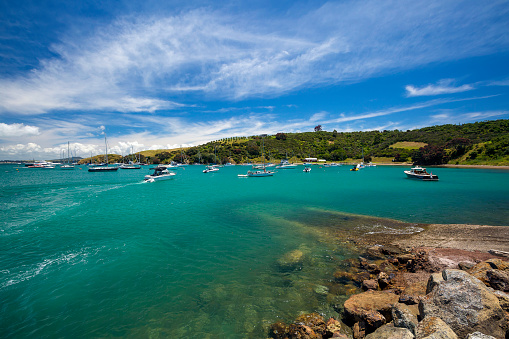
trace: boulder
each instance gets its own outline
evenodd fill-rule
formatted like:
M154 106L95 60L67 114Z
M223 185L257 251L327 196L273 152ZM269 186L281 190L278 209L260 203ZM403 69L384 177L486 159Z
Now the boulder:
M404 289L400 295L399 300L400 303L411 304L418 304L421 298L426 295L427 287L427 281L418 281L412 284L411 284Z
M442 272L443 281L439 282L426 297L422 299L419 305L421 319L437 317L443 320L459 337L463 338L468 334L472 332L478 331L491 334L498 338L504 338L508 326L504 311L501 308L497 297L480 281L466 272L455 269L447 269Z
M374 332L366 336L365 339L413 339L414 335L408 330L409 329L396 327L392 324L387 324L377 329L375 332Z
M410 331L414 335L415 335L418 322L417 316L413 313L407 305L398 303L393 305L392 310L392 317L394 326L398 328L404 328Z
M504 311L509 312L509 295L506 293L501 291L495 290L493 293L498 299L501 307Z
M289 271L298 270L302 268L303 263L304 255L303 251L297 249L287 253L277 261L277 265L278 265L280 271L285 272Z
M316 334L321 336L325 333L326 329L326 324L322 316L317 313L312 313L310 314L304 314L296 318L295 323L295 324L310 328Z
M364 280L361 285L362 289L367 290L378 290L378 284L377 280L373 279L367 279L369 280Z
M480 332L475 332L468 335L467 335L466 339L496 339L495 337L488 335L486 335Z
M282 322L278 322L271 324L271 325L269 329L269 334L271 338L279 339L283 339L288 337L288 325Z
M327 321L325 330L324 337L331 338L329 337L334 337L335 334L340 332L341 328L341 323L337 320L331 317L328 321Z
M344 304L345 322L354 323L361 322L365 324L366 332L369 333L388 322L390 322L392 318L392 305L398 302L398 296L392 293L381 291L368 291L366 292L351 296Z
M416 339L458 339L458 337L452 329L442 320L439 318L430 316L423 319L418 325L416 329Z
M459 262L458 264L458 268L462 270L467 271L474 267L475 265L474 263L470 262Z
M294 323L289 325L288 336L287 338L292 339L320 339L323 338L316 333L309 327L305 325L297 324Z
M442 282L444 281L443 277L441 273L435 273L431 274L428 280L426 290L426 294L428 294L432 292L432 290Z
M493 289L502 291L506 292L509 291L509 275L505 272L501 270L496 269L494 270L489 270L486 272L486 276L489 284Z

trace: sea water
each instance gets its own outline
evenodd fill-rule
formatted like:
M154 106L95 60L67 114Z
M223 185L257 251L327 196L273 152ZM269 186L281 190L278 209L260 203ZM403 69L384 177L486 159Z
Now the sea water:
M336 228L361 227L366 231L392 231L379 218L396 219L410 224L397 232L413 231L418 223L464 223L508 226L509 222L509 170L436 168L430 170L439 176L439 182L424 182L406 179L401 166L381 166L350 172L350 166L332 167L313 166L311 173L303 173L303 168L280 170L272 177L252 178L237 177L250 169L244 166L225 167L216 172L203 174L203 166L189 166L178 169L173 180L149 183L143 182L143 176L149 173L149 166L138 170L119 170L113 173L91 173L83 166L70 170L25 168L19 165L0 165L0 337L9 338L100 337L197 338L265 338L268 324L278 321L292 322L300 313L318 312L326 316L337 316L335 303L339 304L347 297L332 284L333 274L343 260L355 254L344 240L331 237L329 230ZM358 215L373 216L379 219L363 218ZM298 258L289 264L287 258Z

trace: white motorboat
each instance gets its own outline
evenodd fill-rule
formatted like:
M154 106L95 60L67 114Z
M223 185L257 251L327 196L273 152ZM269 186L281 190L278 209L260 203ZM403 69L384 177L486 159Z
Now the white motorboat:
M311 167L306 166L303 171L304 172L306 172L307 173L311 171Z
M439 181L438 176L427 172L426 169L419 166L417 166L410 169L411 170L404 171L408 178L416 179L426 181Z
M174 172L170 172L167 168L163 167L155 167L153 173L144 177L145 182L150 182L166 180L171 179L176 175Z
M286 159L282 159L284 160L281 160L280 164L276 166L276 169L294 169L298 166L291 163Z
M206 173L219 171L219 168L215 165L211 165L213 166L207 166L205 170L203 170L203 173Z

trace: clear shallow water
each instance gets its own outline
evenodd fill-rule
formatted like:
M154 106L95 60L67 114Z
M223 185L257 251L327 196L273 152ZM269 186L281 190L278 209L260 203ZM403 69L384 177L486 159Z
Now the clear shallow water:
M440 178L440 182L422 182L405 179L402 167L385 166L350 173L350 167L328 168L313 167L312 173L303 173L301 168L294 170L281 170L272 178L237 178L249 168L240 166L222 168L219 172L203 174L199 165L178 170L175 180L143 184L142 179L149 170L120 170L115 173L88 173L85 168L71 171L18 168L13 165L0 165L0 305L0 337L79 337L264 338L266 325L279 320L291 321L301 312L317 311L327 315L336 315L330 305L344 293L332 285L330 280L340 261L354 254L342 240L331 238L327 230L336 227L352 227L342 212L402 220L411 223L458 223L509 225L509 170L432 169ZM279 262L287 253L298 253L303 256L297 268L285 269ZM388 230L370 219L358 219L365 232Z

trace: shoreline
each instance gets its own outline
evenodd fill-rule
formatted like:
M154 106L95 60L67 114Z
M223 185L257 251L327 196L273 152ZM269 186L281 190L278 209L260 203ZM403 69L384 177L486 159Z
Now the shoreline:
M476 225L460 224L432 224L424 225L420 224L423 231L409 234L390 234L384 233L366 234L361 237L361 242L373 245L377 244L397 246L403 248L427 247L459 249L471 251L480 251L487 252L490 250L509 252L509 227L505 226Z

